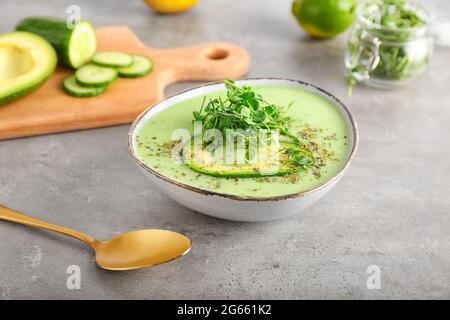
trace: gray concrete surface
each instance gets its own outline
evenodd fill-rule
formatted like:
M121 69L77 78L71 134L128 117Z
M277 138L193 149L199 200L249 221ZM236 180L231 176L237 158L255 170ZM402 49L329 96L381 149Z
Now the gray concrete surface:
M295 78L315 83L334 93L346 102L359 123L361 138L360 149L351 169L338 186L325 198L302 214L271 223L239 223L217 220L183 208L157 191L136 168L127 152L126 143L127 126L123 126L0 142L0 203L52 222L72 227L103 239L134 229L149 228L167 228L186 233L193 241L193 248L190 254L171 263L146 270L124 273L107 272L96 267L89 249L75 240L10 223L0 222L0 299L10 299L183 298L345 298L377 299L382 298L450 298L450 186L450 86L449 49L437 48L429 72L415 84L397 91L380 91L357 87L351 100L347 96L342 70L346 35L327 41L312 41L296 25L289 12L290 1L241 0L237 6L230 1L204 0L193 10L179 16L158 16L149 11L141 1L28 1L19 0L1 3L0 33L10 31L18 19L31 14L64 15L68 4L79 4L84 16L98 25L127 24L149 45L161 47L173 47L218 40L233 41L245 46L254 58L250 76L278 76ZM366 288L367 269L371 264L381 267L381 290L370 290ZM81 290L67 290L68 265L78 265L81 270ZM427 1L438 9L450 12L450 2ZM167 93L188 87L193 83L173 85Z

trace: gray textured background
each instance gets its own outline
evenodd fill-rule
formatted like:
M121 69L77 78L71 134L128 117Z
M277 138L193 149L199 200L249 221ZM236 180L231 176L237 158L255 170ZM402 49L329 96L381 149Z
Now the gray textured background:
M0 14L0 33L10 31L18 19L28 15L64 15L68 4L79 4L84 16L97 25L128 24L145 43L157 47L173 47L220 40L233 41L247 48L252 55L253 65L249 76L278 76L295 78L315 83L332 92L347 103L359 123L361 138L360 149L351 169L341 182L327 197L300 215L269 223L235 223L210 218L181 207L157 191L136 168L127 152L126 137L128 126L124 126L0 142L0 203L52 222L72 227L105 240L125 231L144 228L167 228L186 233L193 241L193 249L188 255L171 263L146 270L124 273L111 273L97 268L88 248L74 240L6 222L0 222L0 299L31 298L305 298L450 298L450 223L449 219L450 137L450 49L437 48L429 72L418 81L405 89L384 92L358 87L352 99L348 99L342 70L346 35L327 41L313 41L299 29L290 14L290 1L273 1L240 0L238 6L230 1L204 0L193 10L178 16L157 16L140 1L17 1L2 2ZM82 289L70 291L66 287L66 268L73 264L79 265L82 273ZM368 290L366 268L370 265L379 265L382 271L382 290ZM441 12L450 13L449 1L427 1ZM188 87L193 83L173 85L167 93Z

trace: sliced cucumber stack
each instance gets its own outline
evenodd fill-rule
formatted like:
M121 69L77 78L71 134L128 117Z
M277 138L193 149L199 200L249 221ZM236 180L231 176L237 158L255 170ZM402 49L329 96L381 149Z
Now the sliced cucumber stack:
M107 86L117 79L117 71L112 68L103 67L92 64L87 64L82 67L75 72L75 77L77 82L81 85L87 87L102 87Z
M100 52L95 54L92 59L92 62L98 65L106 67L112 67L116 68L123 67L127 67L131 65L133 61L133 57L125 53L118 52L114 52L110 51L111 52Z
M108 86L116 80L118 76L126 78L135 78L142 77L150 73L153 68L153 62L148 57L141 55L130 55L118 52L101 52L94 55L91 63L84 65L77 70L74 75L65 79L63 85L65 91L69 94L75 97L91 97L99 95L106 90Z
M132 55L132 59L133 61L131 65L127 67L118 68L117 70L118 74L120 77L131 78L135 78L142 77L148 74L152 71L153 67L153 61L148 58L144 56L140 55Z
M72 75L68 77L63 81L63 87L66 92L70 95L76 97L93 97L98 95L102 93L106 90L107 86L99 87L87 87L79 85L74 75Z
M150 73L153 67L153 62L147 57L140 55L130 55L118 52L101 52L94 55L91 63L84 65L77 70L74 75L65 79L63 85L65 91L71 95L77 97L91 97L99 95L106 90L108 86L116 80L118 76L128 78L133 78L142 77Z

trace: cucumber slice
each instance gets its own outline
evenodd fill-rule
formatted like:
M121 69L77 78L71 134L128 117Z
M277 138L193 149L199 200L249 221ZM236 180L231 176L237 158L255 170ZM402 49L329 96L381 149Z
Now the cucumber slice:
M110 68L97 66L92 64L89 64L82 67L75 72L75 76L76 80L80 85L88 87L103 87L108 85L114 81L117 77L117 70Z
M98 95L102 93L106 90L107 86L101 87L86 87L80 86L76 80L74 75L72 75L63 80L63 87L66 92L70 95L76 97L93 97Z
M139 55L132 55L133 61L133 63L128 67L126 67L118 68L117 71L120 77L131 78L143 77L151 72L153 68L153 64L152 60L145 56Z
M72 32L68 48L68 59L71 66L76 69L85 64L89 62L95 53L97 46L97 42L95 30L91 23L86 20L82 20L75 26Z
M106 67L127 67L131 65L133 61L133 58L129 55L125 53L110 51L112 52L100 52L95 54L92 59L92 62L98 65Z
M58 55L58 64L71 68L76 69L90 61L92 57L96 52L97 42L95 30L90 22L86 20L82 20L70 29L67 25L66 19L43 17L29 17L19 22L16 27L16 30L30 32L38 35L46 39L54 48Z

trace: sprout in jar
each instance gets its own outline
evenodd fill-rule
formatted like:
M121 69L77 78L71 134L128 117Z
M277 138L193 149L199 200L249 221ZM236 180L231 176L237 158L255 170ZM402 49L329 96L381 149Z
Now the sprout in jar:
M432 49L432 39L429 34L427 16L423 10L410 4L404 0L373 0L366 3L358 14L358 21L350 37L345 61L350 94L353 86L359 81L378 88L392 88L403 84L422 73L428 64Z

